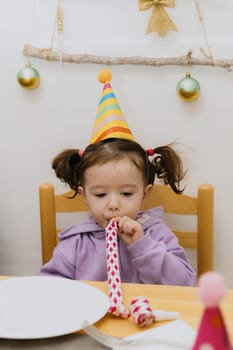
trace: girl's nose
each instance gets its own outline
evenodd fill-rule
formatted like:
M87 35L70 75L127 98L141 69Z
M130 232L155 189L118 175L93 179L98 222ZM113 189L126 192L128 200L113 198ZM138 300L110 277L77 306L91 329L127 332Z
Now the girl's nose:
M119 209L119 201L116 195L112 195L109 199L109 203L108 204L109 210L114 211L120 210Z

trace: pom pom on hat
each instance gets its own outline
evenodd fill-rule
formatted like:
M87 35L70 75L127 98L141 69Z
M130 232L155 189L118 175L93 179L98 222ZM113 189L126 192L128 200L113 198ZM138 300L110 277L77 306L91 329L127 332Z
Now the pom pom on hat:
M112 78L112 74L110 70L106 69L104 69L100 71L98 75L98 80L99 82L104 84L105 83L110 82Z
M200 299L206 307L214 307L218 306L221 301L224 297L226 292L226 287L225 282L221 274L217 272L213 271L204 274L200 277L199 282L199 297Z

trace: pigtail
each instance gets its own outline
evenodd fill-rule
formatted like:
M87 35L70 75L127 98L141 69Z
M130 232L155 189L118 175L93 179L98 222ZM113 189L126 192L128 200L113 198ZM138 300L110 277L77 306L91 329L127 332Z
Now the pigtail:
M53 159L52 164L52 168L55 172L57 177L63 182L69 185L71 189L75 190L75 195L77 194L80 183L78 174L79 172L78 170L81 158L80 151L76 149L68 149L61 152Z
M180 189L180 182L184 179L185 173L183 170L183 165L181 159L177 153L173 149L173 148L168 145L165 146L157 147L158 148L148 150L147 152L149 156L155 155L151 162L150 162L154 169L154 172L158 179L163 179L164 183L170 185L174 192L178 194L182 193L184 189Z

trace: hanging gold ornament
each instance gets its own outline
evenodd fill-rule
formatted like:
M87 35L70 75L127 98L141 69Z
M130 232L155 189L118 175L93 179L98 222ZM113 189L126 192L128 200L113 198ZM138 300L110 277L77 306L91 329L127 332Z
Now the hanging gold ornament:
M34 89L38 87L40 83L40 76L38 71L33 67L32 67L30 63L27 63L26 66L20 69L17 74L17 79L19 84L24 88L30 90Z
M146 10L152 7L153 7L153 9L152 14L146 31L146 35L152 32L157 32L157 34L161 37L165 37L169 30L170 31L177 31L177 29L175 25L167 13L165 9L166 7L170 8L174 8L175 6L175 0L139 0L139 10L142 11Z
M63 10L61 6L61 0L58 0L56 15L57 23L57 29L58 33L63 33L64 29L64 15Z
M64 38L63 39L64 27L64 14L63 9L61 5L61 0L58 0L57 5L56 17L57 31L57 36L59 53L59 57L60 63L62 63L63 47L64 42L63 44Z
M189 101L193 101L197 99L199 97L200 93L200 85L198 81L196 79L192 78L189 72L187 72L185 78L181 79L178 83L176 89L176 91L178 95L182 100Z
M40 77L39 72L35 68L31 66L30 59L29 50L28 46L25 46L25 54L27 58L27 61L26 66L20 69L17 74L17 80L21 87L26 88L24 89L30 90L34 89L38 87L40 83Z

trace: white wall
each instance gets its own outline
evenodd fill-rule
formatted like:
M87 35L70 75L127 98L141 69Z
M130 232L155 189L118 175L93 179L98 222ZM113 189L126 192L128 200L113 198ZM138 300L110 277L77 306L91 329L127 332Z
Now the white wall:
M32 58L32 64L39 70L41 77L41 87L32 91L21 89L16 80L16 75L19 69L25 65L26 60L22 53L24 43L29 43L35 46L46 47L50 45L56 4L56 0L9 0L1 3L0 20L0 32L1 50L0 61L1 83L1 97L0 112L1 120L0 137L1 141L0 154L1 163L0 182L0 274L16 275L37 274L41 265L39 212L38 201L38 187L41 182L52 181L60 188L50 165L52 157L63 148L72 147L83 147L88 143L102 87L98 82L96 77L102 66L95 65L61 64ZM233 193L232 174L233 166L231 160L233 143L232 132L233 103L232 105L233 73L218 68L192 66L191 73L201 84L201 97L193 103L186 103L178 98L175 91L177 82L184 77L187 68L178 66L156 68L141 66L111 66L113 76L112 85L129 124L138 141L146 147L151 147L167 143L175 139L183 144L182 153L189 171L187 179L187 192L193 193L199 183L213 183L215 187L215 268L224 274L229 286L233 287L232 261L233 227ZM66 17L65 49L74 52L90 52L114 55L133 55L161 57L185 55L190 48L194 49L195 56L200 55L198 49L205 45L200 28L200 24L195 16L194 0L177 0L175 9L167 10L179 29L178 33L170 32L166 38L160 39L156 35L145 36L144 33L151 11L139 12L137 6L137 0L101 0L95 1L63 0ZM233 57L233 46L231 42L233 6L231 0L203 0L201 4L208 34L213 53L218 58L224 57L229 58ZM106 18L108 30L101 25L101 18ZM103 13L103 7L108 12Z

